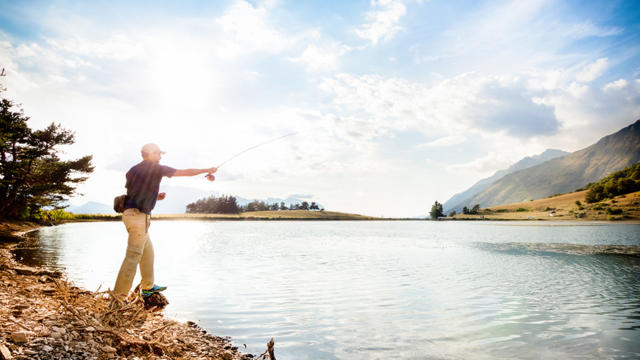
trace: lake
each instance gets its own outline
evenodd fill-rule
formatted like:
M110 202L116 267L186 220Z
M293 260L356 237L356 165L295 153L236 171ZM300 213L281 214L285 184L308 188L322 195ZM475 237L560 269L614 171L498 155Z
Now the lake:
M170 302L164 313L175 319L193 321L217 336L228 336L244 352L260 354L271 337L275 338L277 359L449 359L538 358L623 359L640 357L640 257L617 255L591 255L595 245L640 245L640 224L548 223L533 222L327 221L153 221L149 231L155 248L156 283L169 286L165 293ZM112 288L126 248L127 233L121 222L70 223L38 230L39 247L15 251L26 263L43 264L65 269L72 283L90 290ZM558 244L575 244L570 251Z

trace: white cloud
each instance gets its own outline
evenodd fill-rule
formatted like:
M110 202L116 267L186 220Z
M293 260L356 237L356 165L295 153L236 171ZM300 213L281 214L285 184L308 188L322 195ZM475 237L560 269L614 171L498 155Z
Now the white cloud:
M140 55L140 47L126 34L120 33L116 33L98 41L91 41L83 37L77 36L73 38L55 39L47 39L46 43L55 51L58 50L72 54L89 57L97 59L102 59L125 60Z
M295 63L301 63L305 65L307 69L311 71L322 70L336 70L339 66L339 58L351 50L351 48L345 45L340 45L336 43L323 46L312 44L308 45L300 56L292 58L290 59Z
M504 153L493 152L468 162L459 164L450 165L446 167L447 171L455 173L484 173L491 172L508 167L514 162L508 155L507 157Z
M618 79L618 80L611 82L605 85L603 89L606 91L616 90L617 89L621 89L627 86L628 84L628 82L624 79Z
M617 130L627 125L632 121L640 118L640 83L633 83L620 79L602 87L592 87L587 91L582 93L580 97L574 96L569 88L565 91L556 91L548 93L541 97L539 101L554 107L556 116L562 123L562 134L568 135L560 140L574 149L589 145L603 135Z
M215 21L221 28L225 36L220 39L222 41L217 45L219 57L228 58L233 58L255 52L278 53L292 45L296 41L293 38L285 35L269 22L269 15L267 7L255 7L247 1L241 0L237 0L229 10L222 16Z
M601 76L604 72L608 66L608 58L600 58L594 62L584 67L582 71L581 71L576 75L576 79L581 82L590 82Z
M362 113L367 114L369 126L390 131L417 130L427 134L435 132L455 133L463 131L504 131L515 136L532 136L554 132L558 124L550 108L544 104L535 103L521 78L510 76L495 76L467 73L443 80L431 86L398 78L385 78L374 75L366 75L358 77L347 74L340 74L333 78L326 78L319 87L332 96L333 104L339 107L345 114Z
M457 145L463 143L466 139L466 137L461 135L452 135L450 136L442 137L426 143L418 145L418 148L439 147L444 147Z
M370 41L375 45L381 40L388 40L394 37L396 33L403 28L397 24L401 18L406 14L406 7L402 2L393 0L371 0L371 10L367 12L366 17L369 22L356 29L356 34L362 38Z
M590 88L586 85L580 84L576 82L573 82L568 86L567 90L570 94L576 98L580 98L584 96Z
M623 29L618 27L600 27L595 25L589 21L586 22L574 24L569 25L564 32L564 36L575 38L598 37L603 37L619 35L623 32Z

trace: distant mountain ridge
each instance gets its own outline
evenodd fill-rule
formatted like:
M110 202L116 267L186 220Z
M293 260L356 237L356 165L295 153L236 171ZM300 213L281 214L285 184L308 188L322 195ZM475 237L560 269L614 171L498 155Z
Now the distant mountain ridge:
M613 134L604 137L594 144L588 147L565 156L549 160L543 163L505 175L468 200L468 204L480 204L481 208L518 202L547 197L551 195L570 192L587 184L598 180L610 174L640 161L640 119L634 123Z
M567 155L570 153L556 149L547 149L541 154L532 156L528 156L520 160L506 169L500 170L489 177L478 181L468 189L460 193L455 194L443 204L444 212L448 213L453 210L460 212L464 206L472 207L476 203L471 203L473 197L488 187L493 183L508 174L534 166L555 158Z
M113 207L106 204L101 203L92 201L91 201L79 206L70 206L64 209L65 211L77 214L115 214Z

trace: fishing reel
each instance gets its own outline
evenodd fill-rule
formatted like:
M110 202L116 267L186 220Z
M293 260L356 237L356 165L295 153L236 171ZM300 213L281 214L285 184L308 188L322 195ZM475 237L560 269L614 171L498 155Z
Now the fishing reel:
M210 181L214 181L215 180L215 176L214 175L210 173L210 174L205 175L205 178Z

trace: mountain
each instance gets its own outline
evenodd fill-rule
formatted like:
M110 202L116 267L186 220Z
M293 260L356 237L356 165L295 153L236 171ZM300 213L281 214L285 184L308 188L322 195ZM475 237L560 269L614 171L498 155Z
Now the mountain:
M469 199L468 204L480 204L481 208L503 204L513 203L546 197L551 195L570 192L591 182L597 181L611 173L632 165L640 161L640 119L634 123L613 134L604 137L591 146L562 157L549 160L541 164L506 175Z
M77 214L115 214L113 207L105 204L91 201L79 206L70 206L64 209L65 211Z
M444 212L449 213L452 209L459 213L465 205L469 207L469 208L476 204L471 202L473 197L488 187L493 183L508 174L531 167L552 159L567 155L569 153L561 150L553 149L548 149L539 155L529 156L524 158L509 167L509 168L498 171L491 176L487 178L480 180L468 189L460 193L454 195L443 204Z

